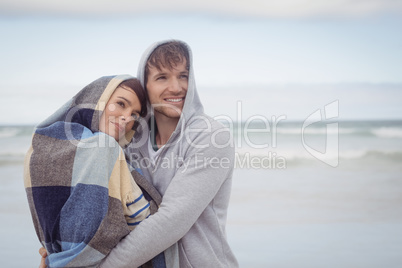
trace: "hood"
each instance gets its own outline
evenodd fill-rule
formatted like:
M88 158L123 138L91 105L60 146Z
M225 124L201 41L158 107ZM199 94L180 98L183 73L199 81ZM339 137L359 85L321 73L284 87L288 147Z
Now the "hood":
M69 101L62 107L43 122L37 126L38 129L48 127L58 122L60 122L67 126L71 123L76 123L90 130L92 133L99 132L99 122L102 114L108 101L115 90L123 81L135 78L135 77L128 75L116 75L114 76L104 76L94 81L85 87L80 91ZM120 145L124 147L130 142L135 132L132 130L126 133L126 137ZM79 140L82 133L78 136L74 133L69 133L69 129L65 127L65 135L70 138Z
M203 114L203 107L197 92L194 74L193 64L193 60L191 48L185 42L178 40L171 39L173 40L167 40L156 42L149 47L143 54L139 64L137 76L140 81L145 91L145 69L147 61L150 56L155 49L159 46L163 44L168 43L173 41L182 43L187 47L189 54L189 74L188 87L184 105L179 122L174 133L178 133L187 123L191 121L191 118L195 115L199 114ZM148 109L148 113L146 118L149 119L152 112L152 109L149 104ZM171 135L174 136L175 134Z

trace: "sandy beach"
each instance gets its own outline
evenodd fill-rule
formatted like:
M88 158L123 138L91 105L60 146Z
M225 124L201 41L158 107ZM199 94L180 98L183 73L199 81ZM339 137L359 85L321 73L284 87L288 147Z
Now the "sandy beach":
M227 233L229 241L237 257L241 267L310 268L354 268L358 267L371 268L399 268L402 264L402 168L400 164L400 138L382 140L375 136L363 138L367 153L354 158L348 149L361 150L356 137L349 139L341 137L341 155L338 167L332 167L311 157L302 161L289 158L286 168L235 168L232 193L227 223ZM0 253L3 260L2 266L12 268L38 267L39 261L38 250L40 246L33 227L24 190L22 156L29 143L30 136L29 131L19 131L7 129L9 135L3 130L0 169L0 232L1 236ZM5 149L10 142L18 145L19 151L13 155ZM285 139L287 145L284 151L288 152L291 139ZM278 154L282 148L279 143Z
M284 171L257 171L237 170L233 186L233 192L228 223L228 235L242 267L307 267L331 267L335 268L344 267L400 267L402 263L402 227L402 183L397 172L380 177L371 178L371 171L359 172L359 178L354 171L322 167L313 169L301 168Z

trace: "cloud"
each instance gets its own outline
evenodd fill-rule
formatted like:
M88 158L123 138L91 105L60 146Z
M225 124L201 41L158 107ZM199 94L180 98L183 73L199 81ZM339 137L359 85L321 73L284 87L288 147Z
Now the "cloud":
M279 1L269 0L223 0L219 1L213 0L196 1L178 0L139 0L135 1L131 0L88 0L84 1L80 0L61 1L47 0L2 0L0 3L0 13L12 15L30 14L39 15L66 15L79 16L92 15L97 16L114 15L135 15L155 13L199 13L214 14L230 16L244 16L276 18L336 17L358 17L391 13L402 14L402 1L398 0L332 0L328 1L318 0L283 0Z

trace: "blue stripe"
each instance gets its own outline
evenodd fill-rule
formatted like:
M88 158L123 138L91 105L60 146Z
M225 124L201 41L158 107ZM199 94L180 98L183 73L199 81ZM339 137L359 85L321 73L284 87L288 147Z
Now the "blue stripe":
M126 223L130 226L132 226L140 224L141 221L136 221L138 222L130 223Z
M69 262L74 261L74 259L79 258L80 254L90 249L84 242L78 243L65 242L61 242L61 247L62 251L55 253L49 255L46 261L48 267L69 267L68 264ZM56 241L53 243L57 243L61 241ZM101 257L98 256L100 261ZM81 263L84 265L87 263Z
M68 122L58 121L48 126L41 128L36 128L35 133L60 140L80 140L83 132L86 127L80 124L73 122ZM89 136L91 132L92 133L88 128L88 132L84 135Z
M135 168L135 170L139 173L144 176L144 175L141 169L139 168Z
M133 201L132 203L126 204L127 207L133 204L134 204L140 200L143 196L143 194L141 194L138 198Z
M135 217L139 214L144 210L148 208L150 205L149 203L141 209L137 211L137 212L130 216L128 217L133 218Z
M130 223L126 223L129 225L134 226L132 225L137 225L143 221L136 221L138 222ZM151 216L151 214L149 214L146 218L146 219L150 217L148 216Z

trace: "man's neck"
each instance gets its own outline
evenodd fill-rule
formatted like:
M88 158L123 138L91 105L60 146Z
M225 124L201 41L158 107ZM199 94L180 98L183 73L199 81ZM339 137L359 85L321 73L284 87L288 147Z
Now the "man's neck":
M157 127L156 139L156 143L158 147L159 148L166 144L174 131L175 130L179 120L179 118L171 118L167 117L164 115L155 113L155 119Z

